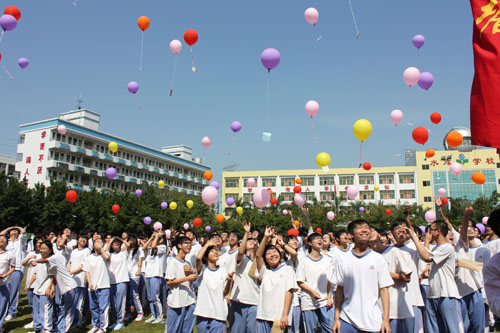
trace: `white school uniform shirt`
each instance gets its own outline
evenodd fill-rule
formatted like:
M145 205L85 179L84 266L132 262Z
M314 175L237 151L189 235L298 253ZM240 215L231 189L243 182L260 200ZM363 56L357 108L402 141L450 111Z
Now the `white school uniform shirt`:
M36 264L34 273L36 276L35 282L32 285L34 294L40 296L45 296L45 293L50 284L50 279L48 269L48 264L46 263L38 263Z
M472 270L457 266L455 272L455 279L460 296L460 297L464 297L473 293L482 288L482 284L477 283L482 281L475 279L473 275ZM456 255L456 259L457 263L460 259L472 260L474 261L470 247L468 247L460 237L455 245Z
M487 243L486 246L491 252L492 257L493 256L496 254L500 252L500 238L499 238L492 240Z
M25 268L22 264L22 261L25 259L26 255L26 251L27 237L26 233L24 234L20 233L18 239L14 242L13 242L9 239L6 249L7 251L11 251L14 255L15 259L15 270L20 271L24 274Z
M233 276L233 286L231 290L231 300L241 303L249 305L258 305L259 296L260 288L257 279L252 278L249 274L250 268L254 261L245 254L240 263L236 263L235 269L235 273Z
M152 247L148 248L148 254L146 257L146 263L145 278L158 277L163 278L164 274L164 269L166 265L166 249L167 251L166 245L162 244L157 246L156 255L152 255L153 251Z
M130 281L128 267L128 250L122 250L119 252L113 252L109 254L110 256L109 268L110 274L110 284L127 283Z
M359 330L368 331L379 331L382 323L383 315L381 307L378 305L379 295L379 289L391 286L394 282L391 278L386 260L380 254L370 250L362 256L355 255L352 250L345 254L338 257L335 264L335 271L332 282L338 286L343 286L344 290L344 301L341 307L341 311L340 318L353 326Z
M418 265L419 270L419 274L421 274L429 265L429 270L430 268L430 264L427 262L426 262L419 257L419 267ZM427 278L423 278L420 282L421 285L425 286L429 286L429 279ZM428 247L427 251L430 252L436 247L436 244L429 244L429 249ZM424 243L421 244L425 247ZM415 245L413 243L413 245L415 248L416 249ZM407 243L407 247L408 245L410 243Z
M259 297L259 301L257 309L257 319L271 321L280 320L283 312L284 302L286 293L290 290L293 294L298 288L294 270L290 266L283 264L274 269L267 269L264 263L259 273L261 281L261 287ZM293 306L290 306L290 309L288 313L288 324L292 323Z
M427 295L427 298L434 299L444 297L460 299L460 295L455 280L455 251L453 247L450 243L443 243L445 244L435 246L430 254L432 261L430 264L429 279L429 287Z
M53 246L53 251L54 255L61 254L64 258L66 260L66 264L68 264L69 263L72 251L72 248L67 245L66 244L65 248L59 248L54 241Z
M78 244L76 239L69 239L67 242L66 246L68 246L72 249L76 249Z
M299 287L293 292L292 305L292 307L299 306L300 304L300 297L301 291ZM296 262L295 264L294 264L291 258L285 261L284 264L292 268L296 274L300 261L304 259L303 258L299 260L298 256L297 255ZM258 273L256 270L256 274L258 277Z
M195 303L196 297L192 285L193 282L189 281L185 281L181 283L176 285L169 285L170 292L167 298L167 303L169 307L174 308L180 308L188 306ZM186 276L184 269L184 265L188 265L192 268L189 262L185 260L183 261L175 257L169 257L165 277L165 279L172 280L182 278Z
M109 263L105 260L103 256L93 253L87 257L85 261L83 270L90 273L90 280L93 285L95 289L101 289L110 288L110 282Z
M225 245L221 247L221 253L223 254L229 251L230 250L230 246L229 245Z
M401 281L394 281L394 284L388 288L389 292L390 308L389 319L404 319L414 317L413 305L410 301L407 296L409 292L409 284ZM388 246L380 253L384 258L387 261L389 272L408 274L413 272L404 257L401 251L392 246Z
M484 280L484 287L488 301L489 306L490 310L497 316L500 317L500 257L500 253L492 257L483 267L482 272Z
M236 262L239 249L237 248L235 249L237 250L224 252L219 258L217 264L222 267L228 272L234 272L235 270Z
M204 264L198 277L199 283L198 293L194 315L226 322L228 311L228 307L223 294L226 279L228 275L227 271L219 265L214 271Z
M405 296L409 303L414 306L424 306L424 303L419 284L419 266L420 260L418 252L416 249L415 245L412 241L411 243L407 243L401 246L394 246L396 250L400 251L402 256L409 268L412 273L410 277L410 282L407 283L408 288L407 292Z
M132 248L128 253L127 260L127 267L130 280L131 279L135 279L140 277L136 275L138 268L138 266L139 258L143 258L143 262L141 266L141 273L144 266L144 256L145 258L144 252L140 246L134 256Z
M91 253L89 248L85 248L81 249L75 249L71 252L70 261L71 265L71 269L72 271L83 265L84 265L86 259ZM86 287L86 279L85 272L83 270L78 273L74 274L73 277L74 278L76 283L77 283L77 287Z
M60 295L64 295L67 292L77 287L77 283L73 277L69 272L67 268L67 262L65 257L61 254L55 254L48 258L49 274L55 277L57 282L57 286L60 292Z
M9 271L12 266L16 266L16 259L13 252L5 250L4 252L0 253L0 272L1 274L5 274ZM2 285L6 285L10 283L10 274L7 278L0 279L0 286Z
M301 310L304 311L318 309L327 305L327 289L329 281L327 276L333 269L331 265L332 261L329 257L322 255L317 261L308 256L299 262L296 274L296 282L303 282L312 289L318 292L321 297L318 301L308 292L301 290L300 296L301 304Z
M36 252L28 252L26 257L31 257L29 256L35 255L35 259L31 259L26 263L25 267L27 267L26 270L26 278L25 283L27 284L30 282L35 270L35 267L37 266L32 266L31 263L34 260L40 259L41 258L41 254Z
M197 255L201 249L202 247L196 240L194 244L193 243L190 252L187 254L186 255L185 260L189 262L190 263L192 267L196 267L196 259Z

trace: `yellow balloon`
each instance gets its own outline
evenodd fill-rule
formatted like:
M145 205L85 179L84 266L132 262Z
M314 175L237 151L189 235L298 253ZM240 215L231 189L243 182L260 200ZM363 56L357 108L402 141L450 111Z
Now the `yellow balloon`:
M189 200L186 202L186 206L189 208L192 208L194 204L195 203L191 200Z
M316 162L318 166L322 168L324 172L327 172L329 169L329 165L331 161L331 159L330 155L324 152L320 152L316 157Z
M379 186L377 185L375 185L374 188L375 191L378 191L379 190Z
M364 119L359 119L354 123L353 130L354 134L358 140L362 142L366 140L370 135L372 131L372 126L370 122L368 120Z
M176 202L172 202L169 204L169 208L172 210L175 210L177 208L177 204Z
M163 180L159 180L161 181L158 181L158 184L159 188L164 188L165 184Z
M108 144L108 146L109 150L114 153L117 152L118 148L118 144L115 142L113 141Z
M243 208L241 207L238 207L237 206L236 211L240 216L243 212Z

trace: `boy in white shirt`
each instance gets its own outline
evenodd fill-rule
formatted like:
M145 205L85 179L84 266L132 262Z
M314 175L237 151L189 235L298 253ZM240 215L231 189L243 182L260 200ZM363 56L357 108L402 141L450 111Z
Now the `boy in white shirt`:
M429 305L426 309L425 314L425 325L427 333L436 333L440 332L459 333L463 332L463 325L461 315L461 308L459 300L460 296L454 279L455 273L455 252L453 247L449 242L447 237L449 232L447 224L443 221L438 220L432 224L428 231L431 233L432 241L436 241L436 247L430 252L421 243L414 231L411 228L407 229L416 247L421 259L430 263L429 282L429 287L427 295ZM428 236L426 240L426 244L429 238Z
M313 233L308 236L307 241L309 248L309 254L303 259L299 261L296 277L298 286L302 289L300 298L301 302L301 309L306 331L310 332L314 332L319 322L322 332L330 332L333 324L333 310L332 283L328 281L327 276L332 269L331 265L332 259L321 254L323 243L322 235L318 233Z
M219 256L218 266L219 265L227 270L228 273L234 272L236 263L236 259L238 252L239 247L239 243L241 239L241 234L237 231L233 231L229 234L228 243L229 248Z
M500 317L500 253L496 253L484 266L482 271L484 279L484 287L490 310L498 317ZM496 210L491 213L487 223L497 236L500 236L500 210Z
M343 332L362 332L360 331L390 333L389 310L389 294L388 287L394 283L390 276L386 260L379 254L373 251L368 247L371 231L369 224L364 220L359 219L348 223L348 231L354 240L354 247L348 252L338 257L335 263L335 270L331 282L337 286L335 293L335 313L332 331L336 333ZM380 296L382 308L378 304Z
M8 307L10 294L8 285L10 281L10 275L14 272L15 268L15 260L14 253L6 250L7 244L7 239L4 234L0 234L0 332L4 332L3 327L3 323L5 318L7 307Z
M84 315L84 307L85 301L88 297L87 292L87 286L85 274L83 268L86 258L90 255L91 251L87 246L87 234L82 234L78 237L77 244L77 248L72 251L69 264L68 269L78 285L75 291L75 296L73 304L74 314L74 320L79 328L83 327L86 319L86 312Z
M110 262L109 266L110 276L110 297L112 313L115 320L115 323L109 326L110 329L115 330L119 330L124 328L124 320L126 300L127 288L129 281L130 281L127 262L129 243L123 239L114 236L111 240L109 248Z

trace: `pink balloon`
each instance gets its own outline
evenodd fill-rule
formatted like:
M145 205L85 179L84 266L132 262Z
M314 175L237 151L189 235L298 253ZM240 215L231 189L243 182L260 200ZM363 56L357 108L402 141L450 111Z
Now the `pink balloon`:
M216 202L218 197L218 192L216 188L212 186L208 186L204 188L202 192L202 199L205 204L209 206Z
M168 228L165 232L165 237L168 239L172 238L171 237L171 232Z
M288 211L286 209L281 212L285 215L289 214L288 213Z
M446 194L446 189L442 188L439 188L438 193L438 194L440 197L444 197Z
M455 162L450 165L450 169L451 173L455 175L459 175L462 171L462 165L459 163Z
M252 187L254 186L256 181L255 180L254 178L249 178L247 181L247 183L248 187Z
M296 205L300 207L304 205L306 201L306 199L304 195L300 193L294 195L294 201Z
M315 8L311 7L307 9L306 10L304 14L304 15L307 22L315 26L318 20L319 16L319 12Z
M486 225L488 222L489 217L486 216L482 218L482 223Z
M335 216L334 212L332 211L328 211L326 217L327 215L328 220L333 221L333 220Z
M320 107L318 102L314 100L311 100L306 103L305 108L306 113L312 118L313 117L318 113Z
M403 76L404 82L410 87L411 87L416 84L417 84L420 79L420 72L418 68L414 67L409 67L404 71Z
M393 110L391 113L390 117L392 122L397 126L402 120L403 118L403 112L400 110Z
M202 138L201 142L204 147L207 148L212 144L212 139L210 137L206 136Z
M162 224L159 222L155 222L153 226L154 230L157 231L162 230Z
M425 214L424 219L425 217L426 222L431 223L435 221L436 219L436 213L433 211L427 211Z
M65 125L59 125L57 129L59 134L63 134L62 135L66 134L67 129L66 129Z
M257 190L253 196L253 201L256 207L258 208L262 208L266 206L269 203L271 196L268 190L266 189L260 189L262 190Z
M181 50L182 48L182 43L178 40L175 39L170 42L170 49L173 53L177 55Z
M358 189L357 186L353 185L349 185L347 189L347 195L350 200L354 200L358 193Z
M187 230L189 229L189 224L187 223L186 222L183 226L184 229Z

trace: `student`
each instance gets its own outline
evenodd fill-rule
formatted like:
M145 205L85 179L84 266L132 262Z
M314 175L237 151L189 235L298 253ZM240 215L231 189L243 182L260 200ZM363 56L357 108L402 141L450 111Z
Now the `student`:
M330 258L331 259L333 259L333 254L332 252L334 248L333 243L333 239L329 233L325 233L322 237L323 239L323 243L321 251L321 254L326 256Z
M222 231L220 235L221 237L221 241L220 250L222 254L226 252L230 249L229 240L229 233L226 231Z
M365 220L359 219L348 223L348 232L354 240L354 247L350 250L336 259L334 272L331 282L336 285L335 298L334 302L335 310L334 322L332 330L336 333L341 332L361 332L365 331L372 332L379 331L383 333L390 332L389 311L389 294L388 287L394 283L390 276L386 260L380 254L373 251L368 247L371 232L369 224ZM380 296L381 302L381 308L378 303Z
M280 262L280 255L278 250L274 245L268 244L275 231L273 226L268 226L265 231L263 240L260 244L256 254L257 269L261 282L261 287L259 295L259 302L257 310L257 332L262 333L269 333L277 321L281 329L290 332L290 325L292 321L292 313L291 309L293 294L298 288L296 283L295 274L293 268Z
M109 266L110 256L107 252L103 250L103 242L101 238L94 239L93 253L86 258L83 269L85 271L88 284L90 309L92 317L92 329L87 333L105 333L109 323L108 310L109 310L110 294L110 277Z
M189 238L192 242L192 246L190 251L187 255L186 253L186 258L185 260L189 262L193 268L194 267L196 266L196 257L199 251L202 247L201 243L198 242L194 233L191 229L189 229L185 231L185 236Z
M292 320L290 330L293 332L297 332L300 330L305 331L303 319L301 315L300 300L300 288L296 288L298 289L293 293L292 304ZM290 233L290 231L285 239L288 251L288 257L285 264L293 268L294 272L296 273L299 263L298 254L299 242L296 236Z
M39 251L39 247L42 242L42 237L36 237L31 240L33 248L33 251L28 252L25 259L22 261L22 265L25 266L26 272L26 278L25 282L26 286L27 286L33 275L35 267L31 265L31 261L41 258ZM33 305L33 289L24 287L27 294L28 299L28 303L34 312ZM34 323L33 321L23 326L26 329L30 329L34 328Z
M235 269L236 259L238 252L239 243L241 239L241 234L237 231L232 231L229 235L228 240L228 244L229 248L224 252L222 254L219 258L218 266L219 265L224 268L228 272L234 272Z
M500 253L497 253L484 265L482 271L484 279L484 287L486 294L488 300L489 308L497 317L500 317L500 283L499 285L500 277ZM500 211L498 209L491 213L488 220L488 224L493 231L497 237L500 236Z
M10 294L9 289L9 285L11 276L15 270L16 264L15 260L16 260L15 256L13 252L6 249L8 242L5 234L0 234L0 332L4 333L3 324L8 309Z
M143 263L144 256L144 252L142 249L142 245L139 244L138 239L134 236L129 236L128 242L130 246L128 252L127 264L130 281L128 286L129 290L128 297L129 295L130 305L133 305L135 310L137 314L135 321L141 321L143 318L143 310L139 290L140 280ZM128 306L127 310L131 309Z
M160 299L160 293L164 272L164 265L167 249L163 230L154 233L143 246L143 250L146 254L146 267L145 276L147 297L151 308L151 317L144 322L156 324L162 323L163 319L163 308Z
M27 238L26 231L23 227L15 226L14 227L10 227L0 232L0 235L8 235L9 239L6 249L14 254L16 262L16 267L10 278L10 293L8 314L5 318L5 322L11 320L16 317L19 298L20 285L24 275L24 267L22 263L26 255L26 250Z
M432 240L436 242L436 246L430 253L420 242L413 229L407 229L415 245L421 259L430 263L429 280L429 287L427 295L429 305L426 309L425 314L425 319L426 333L443 332L457 333L463 331L463 325L461 317L461 309L459 299L460 298L457 286L454 278L455 274L455 250L447 237L449 232L447 224L443 221L439 220L432 224L429 230Z
M66 264L69 263L70 258L73 247L69 245L68 246L69 239L67 235L63 232L56 237L53 237L53 247L54 255L61 254L64 258L66 262ZM66 229L64 230L68 230L70 229Z
M232 333L255 333L257 308L259 296L259 289L258 280L249 275L249 271L256 256L257 244L256 240L252 238L251 228L251 224L244 221L243 224L244 234L243 239L239 248L236 260L235 273L233 277L233 284L231 290L231 298L229 313L229 321Z
M344 230L340 230L335 233L335 238L338 245L338 246L334 247L332 253L334 258L336 258L342 254L347 253L350 249L351 248L349 243L348 232Z
M191 251L192 245L192 240L184 235L175 239L175 245L178 251L176 257L170 257L165 276L166 283L170 290L167 299L168 308L167 309L167 316L165 332L180 332L189 333L193 331L195 320L193 314L195 307L196 297L191 284L197 279L196 273L191 265L186 259L187 254Z
M225 296L229 293L230 283L232 280L232 273L228 275L227 271L222 267L218 266L219 252L215 245L216 241L211 238L198 253L197 258L196 270L198 274L199 283L198 296L194 312L197 317L197 328L198 332L226 332L226 323L228 310Z
M112 313L115 320L114 324L110 325L108 329L119 330L125 327L124 322L127 288L130 280L129 275L127 262L129 243L121 238L113 237L110 242L110 259L109 263L110 279L110 300Z
M323 243L323 238L321 234L317 233L313 233L308 236L307 241L309 249L309 253L304 259L300 260L296 275L297 283L302 291L300 296L302 315L307 332L314 332L319 322L322 332L330 332L333 324L333 309L332 284L327 280L327 275L332 269L331 264L332 260L328 257L321 254Z
M485 245L491 252L492 256L500 252L500 237L497 235L495 233L491 227L491 226L488 219L488 223L486 226L486 231L488 234L488 239Z
M84 311L85 300L88 298L87 293L87 283L85 275L86 275L83 269L86 258L91 254L90 250L87 246L88 241L86 234L80 234L77 240L77 248L72 251L69 262L68 269L77 284L75 291L75 295L73 303L73 319L79 329L84 326L86 318L86 311Z

